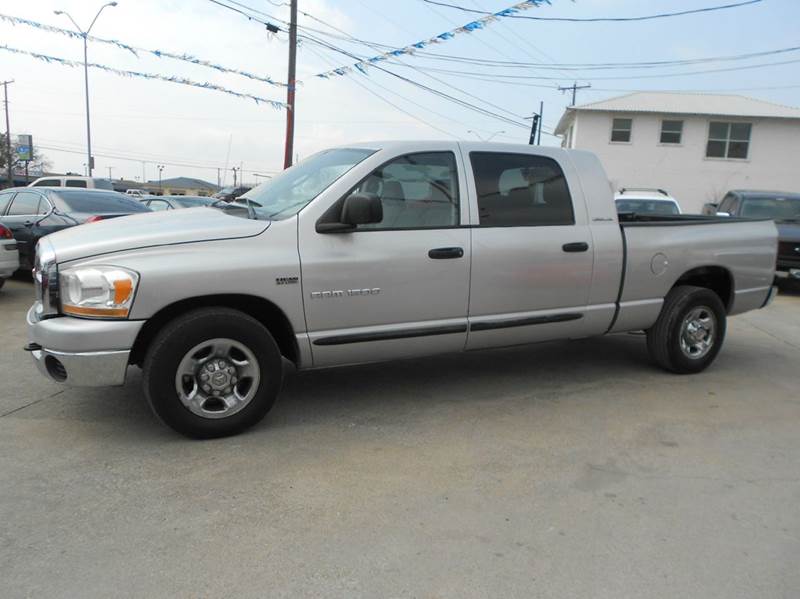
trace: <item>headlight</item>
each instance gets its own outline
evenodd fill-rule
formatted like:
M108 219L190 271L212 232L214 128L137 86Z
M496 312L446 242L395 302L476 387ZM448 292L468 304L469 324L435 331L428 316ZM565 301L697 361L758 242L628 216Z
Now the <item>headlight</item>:
M98 318L127 318L132 304L139 278L137 273L125 268L110 266L78 266L59 271L61 305L62 313L75 316Z

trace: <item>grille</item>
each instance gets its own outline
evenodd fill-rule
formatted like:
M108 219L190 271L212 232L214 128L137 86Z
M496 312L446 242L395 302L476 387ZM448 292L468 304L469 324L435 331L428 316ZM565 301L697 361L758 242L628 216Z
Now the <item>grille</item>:
M778 255L782 257L800 259L800 241L790 242L783 241L778 243Z

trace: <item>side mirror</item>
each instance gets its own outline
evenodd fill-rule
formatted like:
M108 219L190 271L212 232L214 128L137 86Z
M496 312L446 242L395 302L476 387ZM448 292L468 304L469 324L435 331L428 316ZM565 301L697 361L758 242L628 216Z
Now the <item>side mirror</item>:
M340 221L345 224L353 226L364 224L380 223L383 218L382 202L379 197L369 194L353 194L346 198L342 208Z
M344 201L338 222L318 223L316 227L317 232L324 233L346 232L354 230L358 225L380 223L383 218L382 202L379 197L369 194L354 194L347 197Z

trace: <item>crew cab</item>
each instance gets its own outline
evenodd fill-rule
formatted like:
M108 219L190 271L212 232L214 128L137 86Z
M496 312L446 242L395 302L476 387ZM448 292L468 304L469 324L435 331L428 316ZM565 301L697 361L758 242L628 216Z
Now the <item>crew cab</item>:
M777 230L771 221L684 215L618 217L611 187L597 157L584 151L493 143L412 141L363 143L319 152L241 197L247 219L204 207L131 216L55 233L40 241L35 275L38 298L28 313L29 350L41 372L53 380L80 386L122 385L130 365L142 366L144 392L156 414L175 430L194 438L235 434L261 420L274 403L282 382L284 359L307 369L645 330L653 362L674 373L699 373L715 360L724 340L727 317L765 306L772 299Z

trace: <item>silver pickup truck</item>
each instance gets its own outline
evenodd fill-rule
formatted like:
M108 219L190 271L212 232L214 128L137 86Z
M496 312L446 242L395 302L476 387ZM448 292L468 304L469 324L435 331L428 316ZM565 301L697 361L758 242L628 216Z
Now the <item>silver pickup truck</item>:
M273 404L281 386L285 359L305 369L645 330L653 362L675 373L697 373L712 363L723 343L728 316L763 307L772 299L777 235L773 222L700 216L618 217L611 188L598 159L590 153L520 145L428 141L359 144L320 152L248 193L238 205L246 218L206 208L138 215L76 227L44 237L38 246L35 279L38 297L28 314L29 350L43 375L75 387L122 385L129 365L142 366L144 392L157 415L175 430L195 438L235 434L261 420Z

